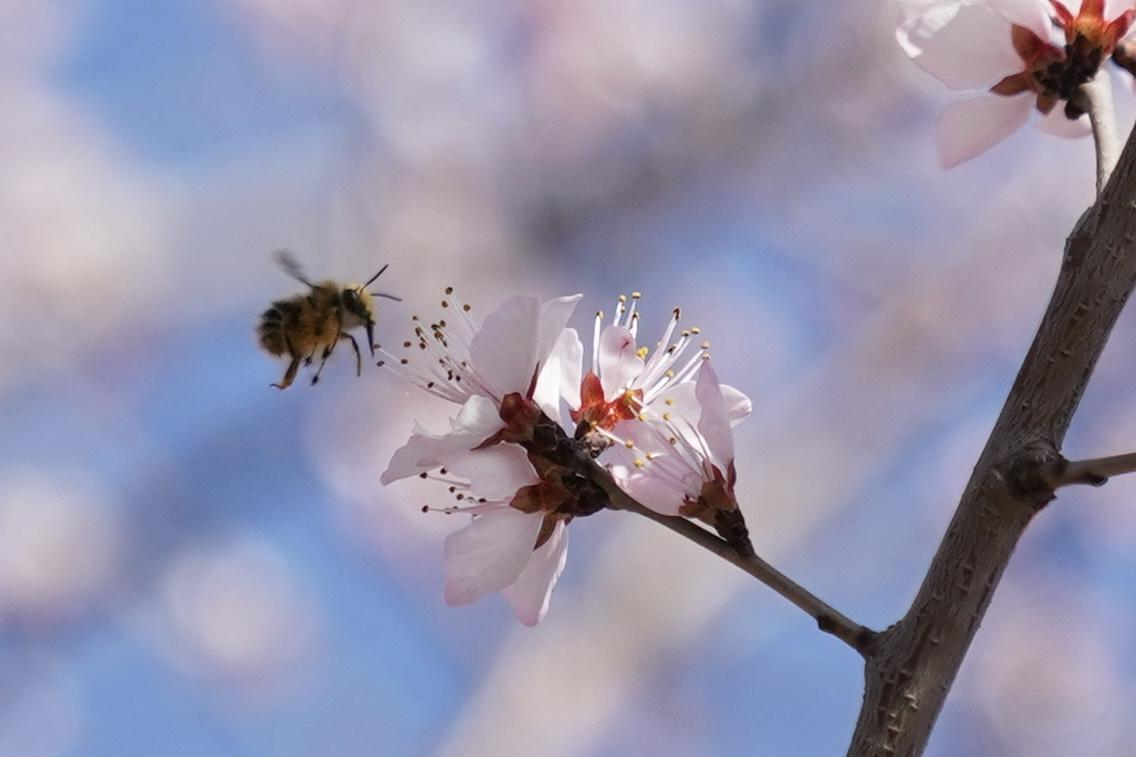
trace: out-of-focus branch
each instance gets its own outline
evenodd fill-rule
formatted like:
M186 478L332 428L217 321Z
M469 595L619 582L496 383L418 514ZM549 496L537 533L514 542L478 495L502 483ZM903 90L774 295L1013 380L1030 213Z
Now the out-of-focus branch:
M663 515L652 510L628 495L616 485L607 471L593 461L577 465L578 470L607 492L611 508L635 513L658 523L722 558L749 574L791 602L812 617L821 631L828 633L843 641L862 655L866 655L876 637L876 632L850 619L754 554L741 552L721 538L686 518Z
M1082 485L1101 486L1113 476L1136 472L1136 452L1114 456L1076 461L1059 461L1052 464L1041 472L1044 482L1052 489L1073 485Z
M1083 97L1080 103L1087 113L1091 124L1096 154L1097 178L1096 187L1098 198L1102 192L1117 163L1121 151L1122 143L1117 129L1112 97L1112 86L1107 68L1101 67L1093 77L1081 87L1080 93Z

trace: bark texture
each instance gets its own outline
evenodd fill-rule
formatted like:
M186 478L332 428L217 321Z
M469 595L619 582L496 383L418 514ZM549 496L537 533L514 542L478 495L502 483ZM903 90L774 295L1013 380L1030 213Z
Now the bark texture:
M848 754L852 756L887 755L910 757L922 754L940 710L1018 540L1034 516L1054 495L1039 471L1060 461L1061 443L1110 332L1136 282L1136 144L1131 136L1114 174L1095 205L1083 217L1068 240L1058 281L1041 325L914 602L903 618L880 634L866 652L865 697Z

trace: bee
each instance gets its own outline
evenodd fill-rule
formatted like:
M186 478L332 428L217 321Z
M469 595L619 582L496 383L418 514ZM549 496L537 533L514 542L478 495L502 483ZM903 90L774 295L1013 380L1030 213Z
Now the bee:
M355 352L357 376L362 374L362 356L355 338L347 331L361 326L365 328L368 345L373 358L375 348L373 333L375 322L373 297L381 297L401 301L397 296L366 290L386 269L386 264L362 286L351 283L342 285L333 280L314 283L307 277L302 267L287 250L275 252L275 260L285 273L308 287L308 292L298 294L288 299L276 301L261 315L257 333L260 346L273 356L289 356L290 362L281 381L270 385L282 390L291 385L301 363L309 365L318 357L320 363L310 383L315 385L325 364L339 342L345 339L350 341Z

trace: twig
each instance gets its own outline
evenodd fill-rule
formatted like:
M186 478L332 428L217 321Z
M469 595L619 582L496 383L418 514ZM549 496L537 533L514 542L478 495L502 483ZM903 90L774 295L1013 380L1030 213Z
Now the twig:
M1100 486L1113 476L1136 472L1136 452L1114 456L1076 461L1062 462L1051 466L1049 470L1043 473L1045 481L1052 489L1078 484L1096 486Z
M586 471L589 478L604 489L614 509L632 512L654 521L710 551L746 572L791 602L812 617L821 631L828 633L843 641L862 655L866 654L876 636L876 632L852 620L820 599L756 555L741 553L721 538L686 518L662 515L646 507L628 495L613 482L609 474L592 461Z
M1122 145L1117 129L1112 97L1112 88L1108 70L1102 66L1091 80L1081 86L1082 103L1088 115L1092 129L1096 153L1097 177L1096 188L1098 197L1101 194L1118 161Z

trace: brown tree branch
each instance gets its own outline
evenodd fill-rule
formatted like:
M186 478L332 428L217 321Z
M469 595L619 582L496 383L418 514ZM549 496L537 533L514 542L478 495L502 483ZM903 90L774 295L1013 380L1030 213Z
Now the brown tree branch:
M607 471L589 459L575 463L577 470L605 490L612 509L635 513L662 525L724 559L752 576L791 602L812 617L821 631L833 635L863 655L871 648L876 636L876 632L850 619L754 554L737 550L723 539L689 519L660 514L646 507L627 494L614 483Z
M1076 461L1058 461L1040 473L1045 484L1055 490L1062 487L1073 485L1101 486L1113 476L1136 472L1136 452L1114 456Z
M1043 473L1061 460L1059 449L1097 361L1136 280L1136 140L1130 137L1116 168L1094 206L1082 218L1067 241L1060 274L1046 312L951 523L909 610L898 622L881 633L867 657L865 696L848 755L895 755L910 757L922 754L940 710L1018 540L1034 516L1053 498L1052 486L1046 484Z

